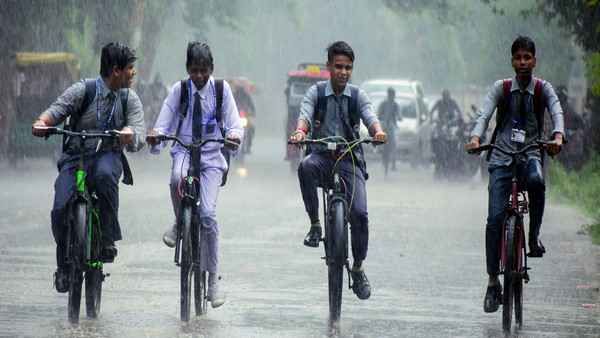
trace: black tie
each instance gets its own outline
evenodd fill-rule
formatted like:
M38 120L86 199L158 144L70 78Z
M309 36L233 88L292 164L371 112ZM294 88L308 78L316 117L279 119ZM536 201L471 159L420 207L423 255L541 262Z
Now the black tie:
M193 117L192 122L192 131L193 141L196 142L200 141L202 137L202 117L201 100L200 96L197 91L194 95Z

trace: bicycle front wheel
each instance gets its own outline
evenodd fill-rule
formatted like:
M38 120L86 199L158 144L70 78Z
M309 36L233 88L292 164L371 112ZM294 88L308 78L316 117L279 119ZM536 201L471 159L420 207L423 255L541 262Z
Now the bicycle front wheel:
M514 280L516 276L517 267L516 260L515 232L516 216L512 215L507 220L505 226L505 234L504 232L505 239L506 261L504 267L503 305L503 329L505 332L509 332L511 328L514 294L515 289Z
M102 285L104 277L102 269L91 268L86 272L85 277L85 285L86 307L87 318L96 318L100 312L101 299L102 289Z
M339 321L341 312L343 281L343 272L347 254L347 231L345 225L345 210L343 202L339 201L332 204L327 236L328 264L328 277L329 303L330 321Z
M83 274L82 267L85 261L85 244L86 239L85 234L87 215L87 205L84 203L76 203L73 207L73 218L71 219L70 240L69 246L70 268L68 299L68 317L70 322L75 324L79 322L80 307L83 278Z
M192 255L192 236L191 232L192 222L191 223L192 215L192 210L191 206L184 206L181 211L180 220L181 218L181 236L182 234L180 269L181 269L180 292L180 315L182 321L189 321L191 302L191 282L193 270L192 265L193 260Z
M207 271L201 271L199 267L194 270L194 291L195 307L196 315L199 316L207 313Z

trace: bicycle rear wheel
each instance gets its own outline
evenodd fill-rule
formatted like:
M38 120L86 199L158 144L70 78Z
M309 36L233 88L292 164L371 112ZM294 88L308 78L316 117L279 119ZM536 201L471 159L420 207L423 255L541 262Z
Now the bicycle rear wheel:
M507 220L505 226L505 232L503 235L505 236L506 254L506 260L504 268L503 304L503 330L508 333L511 329L512 316L515 286L514 283L516 277L516 265L515 238L515 232L516 216L512 215Z
M73 207L73 217L71 225L69 256L70 256L70 271L68 301L68 317L70 322L75 324L79 322L81 296L81 292L83 279L83 273L82 269L85 259L85 230L87 218L87 205L84 203L76 203Z
M193 271L192 266L192 245L191 230L192 224L191 220L192 216L192 211L191 206L184 206L181 211L181 233L182 235L180 273L181 271L180 290L180 316L182 321L189 321L191 302L191 283Z
M328 264L328 279L329 303L330 321L339 321L341 314L342 295L343 283L343 272L347 257L347 235L345 225L345 212L344 205L340 200L332 204L327 236Z
M85 285L86 307L87 318L96 318L100 312L101 300L102 289L102 285L104 277L102 269L90 268L85 275Z

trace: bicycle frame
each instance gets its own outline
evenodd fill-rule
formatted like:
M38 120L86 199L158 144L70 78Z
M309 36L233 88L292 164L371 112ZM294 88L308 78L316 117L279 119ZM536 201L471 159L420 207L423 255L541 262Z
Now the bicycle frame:
M500 249L500 275L509 272L522 278L527 282L529 281L525 243L525 235L523 217L528 211L528 203L524 192L519 191L519 187L517 165L512 165L511 193L505 214L505 220L502 224L502 233ZM517 251L515 260L516 266L511 267L507 267L507 240L509 229L507 229L507 221L512 214L516 217L515 227L514 231Z
M191 151L190 162L186 176L182 179L183 187L179 213L187 206L191 206L192 214L192 238L198 238L200 241L201 233L198 222L193 221L196 219L197 211L196 206L200 201L200 196L199 191L200 187L199 182L199 176L197 172L195 163L199 162L201 158L200 150L198 147L197 151L193 150ZM181 229L181 222L178 218L176 228L177 232L176 237L177 238L176 243L174 261L177 266L180 266L181 262L181 241L183 237ZM199 266L199 250L195 250L192 262L192 269L194 265Z

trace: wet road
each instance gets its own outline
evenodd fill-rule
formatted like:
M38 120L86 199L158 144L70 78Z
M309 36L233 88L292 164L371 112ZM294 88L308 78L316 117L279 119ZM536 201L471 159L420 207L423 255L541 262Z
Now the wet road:
M165 247L160 240L161 234L172 219L167 190L169 157L136 156L132 160L136 184L133 188L121 186L121 220L125 239L120 243L118 260L104 269L111 274L104 286L101 316L96 320L82 319L80 326L72 327L66 320L66 296L53 291L54 247L48 224L55 172L47 161L30 162L17 171L0 168L0 337L39 337L323 337L328 335L326 267L321 259L322 249L303 248L301 241L307 227L296 179L282 160L282 147L274 138L256 141L255 153L247 159L248 176L243 178L234 174L220 196L218 214L221 225L221 274L228 301L221 309L209 309L208 315L183 324L179 321L179 271L172 262L172 250ZM380 164L371 161L372 178L368 183L370 222L370 251L365 267L374 289L371 300L361 302L347 289L344 293L340 337L501 337L501 313L483 314L482 299L485 291L484 224L487 196L486 185L478 182L438 184L431 180L431 171L415 171L403 166L385 182L380 174ZM576 233L586 219L573 209L549 203L542 231L548 254L544 259L532 261L531 281L524 289L524 327L515 337L600 337L600 306L598 298L600 247L592 245L588 237ZM279 149L275 153L260 149Z

